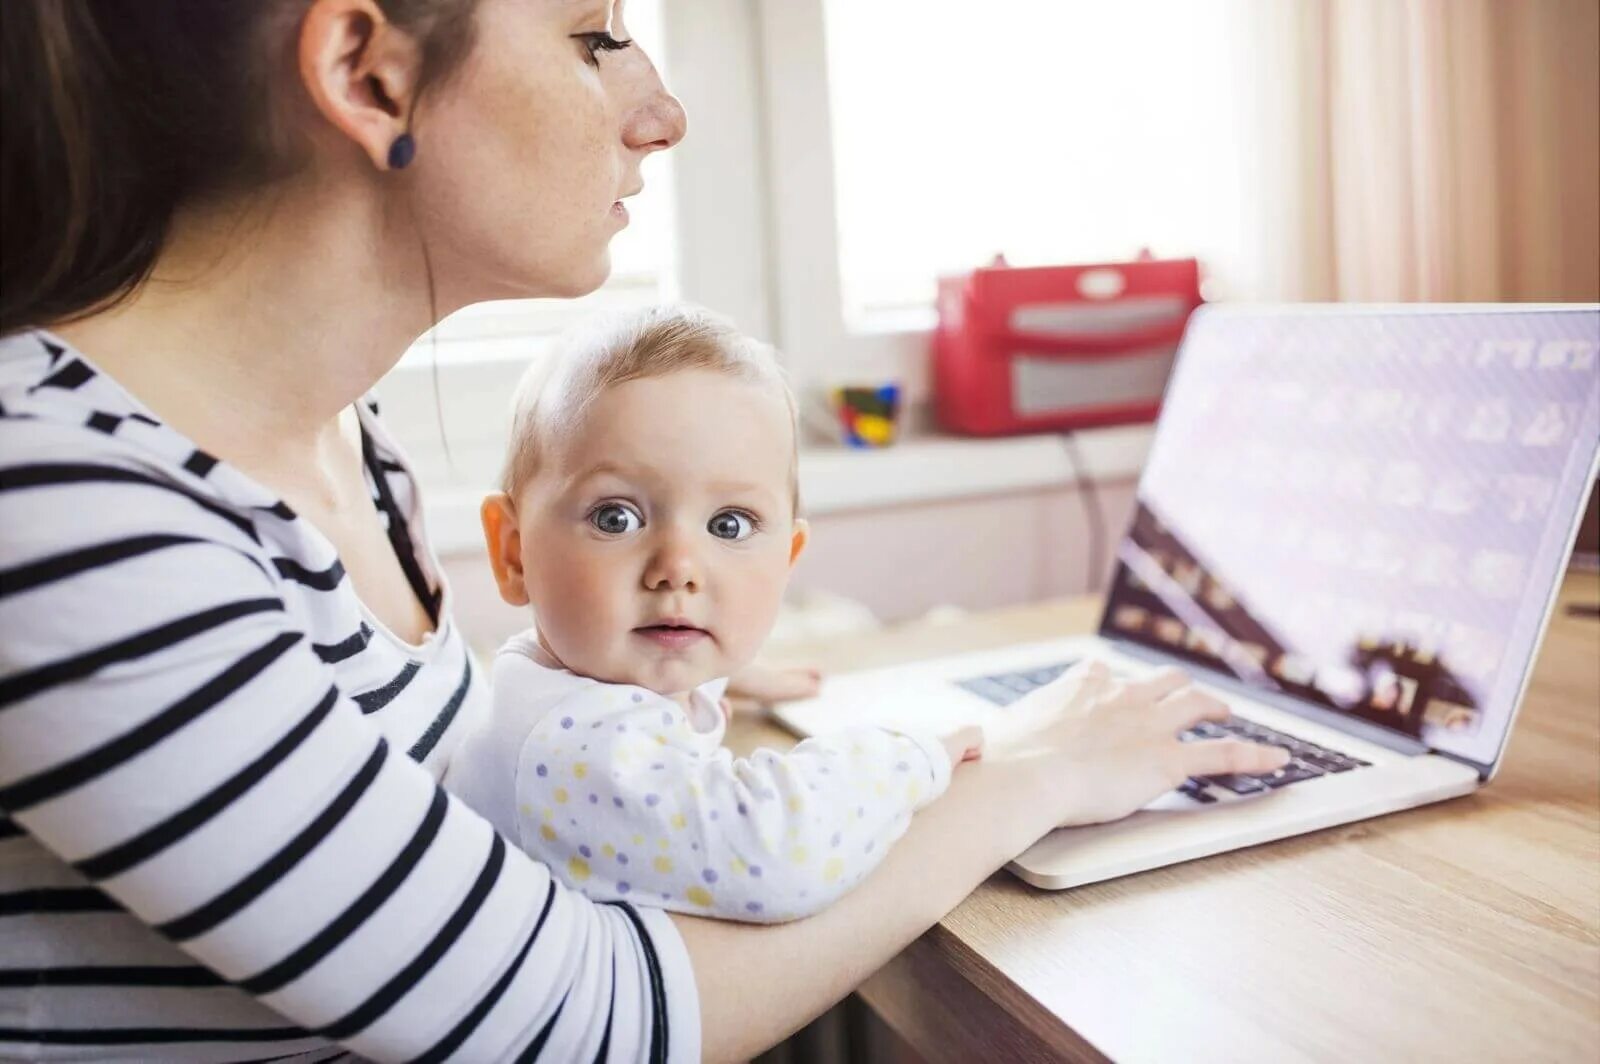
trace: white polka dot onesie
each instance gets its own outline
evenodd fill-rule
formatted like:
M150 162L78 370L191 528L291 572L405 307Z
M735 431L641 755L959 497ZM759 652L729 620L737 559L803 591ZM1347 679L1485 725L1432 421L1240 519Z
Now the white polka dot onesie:
M952 766L938 739L861 727L803 741L785 755L767 749L739 759L721 745L727 724L719 702L726 680L711 681L692 692L688 713L674 700L639 687L598 682L558 667L529 632L512 639L498 652L492 669L493 714L464 740L445 780L445 785L570 885L596 900L626 900L689 913L754 922L783 922L822 910L870 872L907 828L912 814L944 793Z

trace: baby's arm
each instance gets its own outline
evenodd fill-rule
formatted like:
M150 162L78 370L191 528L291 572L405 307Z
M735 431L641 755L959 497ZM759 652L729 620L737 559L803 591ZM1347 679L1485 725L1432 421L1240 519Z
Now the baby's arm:
M797 918L823 909L869 872L905 830L913 813L943 792L949 781L952 757L940 741L862 728L802 742L786 755L763 749L741 760L719 746L707 749L677 704L634 687L590 688L555 708L526 739L519 758L517 786L523 846L548 862L567 882L599 900L625 899L693 914L764 923Z

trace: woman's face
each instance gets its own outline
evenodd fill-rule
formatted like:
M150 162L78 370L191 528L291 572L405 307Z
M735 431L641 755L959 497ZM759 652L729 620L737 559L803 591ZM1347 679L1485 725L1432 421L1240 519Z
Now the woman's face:
M417 121L416 206L437 277L440 304L457 305L497 298L577 296L599 287L610 273L608 243L628 222L623 201L642 188L640 165L646 154L675 145L685 133L685 115L638 42L618 48L614 42L630 42L622 0L480 0L475 11L476 41L460 69L431 98L425 93Z

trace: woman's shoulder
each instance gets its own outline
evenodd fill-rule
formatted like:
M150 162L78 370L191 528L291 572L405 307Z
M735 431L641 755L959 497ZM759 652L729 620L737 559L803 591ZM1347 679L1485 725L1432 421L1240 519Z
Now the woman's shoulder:
M181 535L216 540L252 552L262 547L262 524L294 517L268 493L248 483L166 425L82 357L44 332L34 331L0 338L0 527L0 567L73 539L72 529L115 529L122 539L142 535Z
M155 418L125 391L61 339L46 330L29 330L0 337L0 406L7 417L71 422L79 413L102 412L108 417L155 422Z
M31 331L0 338L0 431L6 432L8 468L20 454L31 459L86 460L120 460L162 475L200 464L193 447L180 444L181 437L87 359L45 331Z

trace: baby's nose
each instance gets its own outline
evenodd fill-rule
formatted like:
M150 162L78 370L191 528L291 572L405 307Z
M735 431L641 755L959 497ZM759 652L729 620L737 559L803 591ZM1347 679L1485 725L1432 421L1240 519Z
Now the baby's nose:
M700 590L704 581L703 569L697 553L687 544L675 539L665 543L653 556L645 574L645 586L652 590Z

